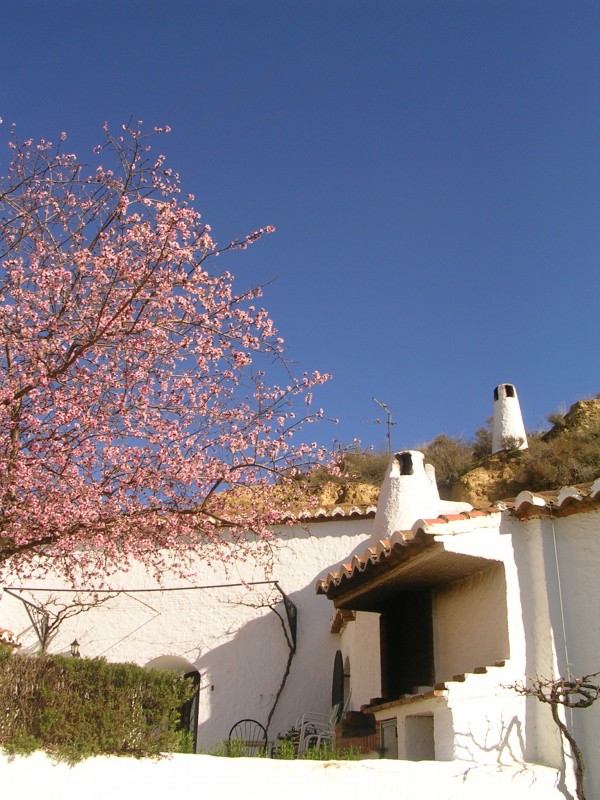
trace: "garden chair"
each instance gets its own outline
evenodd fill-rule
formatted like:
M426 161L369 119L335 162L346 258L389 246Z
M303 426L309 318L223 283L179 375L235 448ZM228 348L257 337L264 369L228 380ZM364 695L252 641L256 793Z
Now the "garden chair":
M304 714L297 722L297 727L299 731L298 756L310 748L317 748L327 743L331 744L335 744L335 726L341 717L348 703L349 697L345 704L340 703L336 704L329 715L321 714L310 712Z
M338 703L333 706L329 716L315 713L306 713L295 723L299 732L298 747L298 755L313 747L319 747L327 743L335 745L335 726L344 716L350 705L351 693L348 692L343 702Z
M229 755L251 756L256 756L265 754L267 747L267 732L263 725L257 721L252 719L243 719L235 724L230 730L228 738L228 751Z

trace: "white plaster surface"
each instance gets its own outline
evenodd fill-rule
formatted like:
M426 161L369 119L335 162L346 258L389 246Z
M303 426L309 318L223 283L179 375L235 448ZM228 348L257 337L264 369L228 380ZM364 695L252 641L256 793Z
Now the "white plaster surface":
M442 501L439 496L433 466L424 463L424 454L418 451L410 450L394 454L390 459L381 489L377 510L371 533L370 544L375 544L380 540L388 537L397 531L410 530L415 521L421 518L434 518L443 513L458 513L472 508L470 504L450 501ZM412 474L408 474L408 468L403 475L403 464L410 468Z
M390 707L375 712L378 720L396 718L398 725L399 757L406 757L404 723L407 715L433 714L436 760L461 759L480 764L535 762L563 770L567 787L573 791L572 760L551 718L549 707L531 698L522 698L510 687L525 681L527 676L565 674L570 669L576 676L600 669L600 618L595 611L600 605L600 511L588 511L561 518L518 520L508 512L469 522L450 523L434 536L450 552L487 558L499 563L488 571L434 590L434 654L437 680L447 680L446 696ZM600 797L600 762L595 758L600 734L600 703L595 707L566 714L565 719L575 734L587 760L586 780L590 797ZM505 667L491 667L486 674L467 674L465 682L452 682L453 674L468 673L478 666L488 666L497 660L505 660Z
M7 797L42 797L46 800L99 800L143 797L148 800L188 796L191 792L201 797L243 798L247 800L305 800L309 798L343 798L361 800L366 797L387 797L399 800L507 800L564 800L565 796L558 787L560 779L556 770L533 765L517 767L479 766L470 762L446 762L371 760L356 762L327 762L279 761L243 758L237 759L179 755L156 761L109 758L90 759L72 767L62 764L55 765L40 752L28 757L9 761L0 754L0 782Z
M495 661L509 658L508 626L506 596L506 584L503 565L498 564L489 570L433 591L433 611L435 674L436 682L449 680L457 673L472 672L474 668L490 665Z
M273 565L270 571L251 563L235 564L226 573L221 565L203 563L200 554L186 582L173 573L162 575L162 587L178 587L182 591L162 592L130 592L110 598L101 606L64 622L48 651L68 654L70 642L77 637L84 657L104 656L110 661L129 661L144 666L159 659L182 672L197 669L201 674L199 713L198 748L207 751L226 738L233 724L243 718L253 718L265 725L283 676L289 652L279 616L264 604L274 602L277 613L286 618L281 596L273 586L233 585L245 581L276 580L298 608L297 647L289 677L269 729L269 741L288 728L306 711L330 714L334 653L339 647L339 637L330 633L331 603L314 592L317 578L340 563L350 552L363 551L371 520L342 520L311 524L307 530L300 527L283 528L275 544ZM37 637L21 603L4 592L0 604L0 625L18 633L26 651L38 650ZM126 589L157 589L156 581L138 564L128 572L111 577L110 586ZM63 603L73 596L51 591L65 585L49 574L42 584L47 590L26 594L27 599L43 602L52 597ZM224 584L215 589L193 589L185 587Z
M589 512L543 522L542 529L548 549L547 567L548 583L555 576L549 601L559 669L565 674L569 670L575 677L600 671L600 580L600 512ZM571 726L577 740L582 745L587 761L586 775L589 798L600 797L600 763L597 756L600 733L600 701L590 708L567 712L566 722ZM545 708L546 718L550 709ZM599 682L600 676L594 679Z
M351 709L359 710L363 704L368 704L371 699L381 695L381 678L379 614L368 612L357 612L355 621L345 627L341 635L340 645L345 661L347 658L350 667Z
M409 530L416 519L423 517L436 517L439 503L439 495L435 486L425 468L423 454L417 451L405 451L394 455L390 459L380 494L377 511L372 530L371 541L374 542L387 537L396 530ZM410 464L413 474L402 474L401 461L404 457Z
M495 388L498 393L498 399L494 401L494 408L492 432L492 454L504 449L504 440L509 439L520 440L519 449L528 449L527 437L517 394L515 387L510 384L502 384ZM506 387L510 386L515 396L507 396Z

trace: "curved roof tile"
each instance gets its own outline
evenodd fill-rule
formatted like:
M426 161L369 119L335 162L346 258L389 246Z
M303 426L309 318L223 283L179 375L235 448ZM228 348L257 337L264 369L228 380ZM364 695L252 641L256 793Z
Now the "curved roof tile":
M339 586L344 580L350 580L356 575L363 572L371 565L378 564L407 548L420 548L429 539L437 534L444 534L463 531L465 522L470 522L469 529L474 529L488 527L491 519L497 516L499 512L493 509L488 512L465 512L459 515L451 515L450 518L442 517L418 520L409 531L397 531L388 539L380 540L375 547L371 546L366 548L363 553L353 556L351 562L341 564L337 570L331 571L324 577L317 581L316 588L318 593L327 593L330 588ZM460 531L453 530L459 525Z
M387 559L402 548L423 544L425 537L446 534L457 534L472 530L483 529L498 524L498 515L508 509L520 519L527 519L533 516L570 514L599 507L600 501L600 477L591 484L564 487L557 492L534 493L530 491L523 491L512 501L502 501L486 510L476 509L455 514L446 514L433 518L416 520L411 529L404 531L395 531L389 539L381 539L375 546L371 545L361 554L355 555L349 563L345 563L317 581L316 592L324 594L345 580L351 580L354 575L364 572L370 564L377 564Z
M505 501L504 508L512 508L515 514L521 519L539 516L569 514L590 510L596 507L600 497L600 477L592 483L580 484L573 486L564 486L560 490L539 492L523 491L519 493L513 502Z

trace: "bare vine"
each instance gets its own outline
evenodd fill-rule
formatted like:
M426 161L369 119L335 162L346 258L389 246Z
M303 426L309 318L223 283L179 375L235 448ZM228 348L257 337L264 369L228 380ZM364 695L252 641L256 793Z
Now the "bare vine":
M284 690L290 673L291 667L296 650L295 640L289 627L289 618L287 625L285 616L276 607L282 603L291 602L284 596L284 600L270 596L256 602L241 602L238 604L257 609L270 608L278 618L281 625L288 650L288 655L282 678L276 693L268 715L265 727L267 734L274 714ZM277 590L283 595L281 588L277 585Z
M584 782L585 764L583 754L576 741L574 736L560 716L559 706L570 708L589 708L600 696L600 684L598 680L600 671L579 677L575 677L569 673L567 677L547 678L537 676L529 680L529 684L515 684L510 687L520 694L535 698L539 701L550 706L552 717L561 734L569 744L575 763L576 792L577 800L586 800L584 789Z

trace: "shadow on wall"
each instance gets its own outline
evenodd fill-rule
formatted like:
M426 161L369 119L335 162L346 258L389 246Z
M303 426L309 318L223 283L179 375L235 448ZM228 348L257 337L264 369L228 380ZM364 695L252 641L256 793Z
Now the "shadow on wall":
M514 557L518 576L520 605L525 636L525 676L553 675L555 670L554 659L558 657L560 670L564 665L564 640L562 629L557 630L551 607L560 593L558 589L556 569L552 567L554 560L553 543L544 531L544 522L519 523L528 526L512 537ZM560 776L559 789L569 797L566 787L566 762L559 732L552 722L550 709L531 697L527 697L525 705L524 735L525 743L525 756L528 762L543 764L558 769Z
M198 741L200 750L209 750L226 738L231 727L240 719L253 718L265 726L281 685L289 655L289 648L281 626L281 621L272 610L265 615L245 623L230 640L202 654L195 664L202 676ZM296 651L291 662L290 672L268 730L269 741L273 741L279 732L287 731L299 716L308 711L329 714L331 710L331 695L334 658L339 643L329 629L332 607L324 598L317 596L311 585L289 595L298 610ZM283 615L283 602L276 609Z
M455 731L457 758L475 763L482 763L481 753L491 754L496 753L495 763L506 765L518 763L523 763L523 754L525 750L525 743L522 722L517 716L513 716L508 723L502 722L500 729L488 719L486 729L477 733L470 730L466 732Z
M226 738L232 726L241 719L253 718L266 727L270 711L280 689L289 653L289 648L281 626L281 619L271 610L262 608L260 617L247 621L236 629L224 632L228 639L221 644L203 651L194 663L202 676L200 699L198 745L200 750L209 750ZM324 597L316 594L317 579L339 566L339 560L318 568L300 590L290 592L289 597L297 608L297 644L289 674L268 730L269 741L273 741L279 732L287 731L302 714L309 711L326 714L331 713L334 658L339 645L339 639L329 631L334 606ZM239 606L241 613L256 604L256 593L250 593L241 598L223 599L230 609ZM355 537L343 537L349 539L345 557L364 552L366 537L352 547ZM294 539L311 539L310 533L303 531L294 535ZM283 602L275 608L284 616ZM281 589L287 593L286 581L281 581ZM290 553L295 560L298 554Z
M456 733L457 747L457 757L464 761L472 761L475 769L482 766L481 753L498 753L495 762L499 767L523 764L523 771L529 767L518 754L526 752L526 737L523 722L515 715L507 725L503 724L500 732L492 730L495 726L490 724L486 733L477 736L472 733ZM566 788L564 770L557 770L556 791L561 793L567 800L572 800L572 795ZM503 757L508 753L508 759Z

